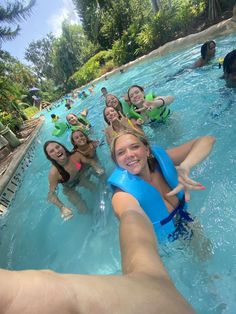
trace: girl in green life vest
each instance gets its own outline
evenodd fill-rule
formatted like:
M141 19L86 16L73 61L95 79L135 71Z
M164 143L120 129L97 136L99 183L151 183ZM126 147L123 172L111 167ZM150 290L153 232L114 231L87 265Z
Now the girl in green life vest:
M144 89L140 86L136 85L132 85L128 91L128 98L131 104L130 109L130 115L137 118L138 116L146 121L151 121L166 122L171 112L167 106L173 102L174 98L173 96L155 96L154 94L150 93L146 95L144 93Z
M66 116L66 119L68 123L69 124L72 131L79 130L81 130L87 134L88 134L91 127L91 126L84 116L80 115L78 116L74 114L71 113Z

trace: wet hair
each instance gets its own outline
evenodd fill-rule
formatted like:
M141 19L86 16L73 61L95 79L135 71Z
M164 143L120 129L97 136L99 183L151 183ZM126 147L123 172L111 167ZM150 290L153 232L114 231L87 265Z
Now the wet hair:
M134 131L130 130L124 130L120 132L119 133L113 140L112 140L110 148L111 150L111 157L113 161L117 164L117 162L115 154L115 147L117 139L121 137L123 135L132 135L134 136L143 143L143 145L149 149L150 151L150 155L147 160L149 168L151 172L154 172L156 168L156 161L154 157L151 153L151 150L150 145L146 137L136 133Z
M56 118L56 115L55 114L51 114L51 118L54 118L52 119Z
M55 143L61 146L65 151L67 156L71 156L72 154L65 146L60 143L56 141L46 141L43 147L43 149L47 159L55 166L62 177L63 178L63 182L67 182L70 178L70 174L60 165L53 159L50 157L46 149L47 149L48 145L52 143Z
M131 103L129 92L130 94L130 90L135 87L137 88L144 93L144 91L143 87L142 87L138 85L133 85L130 87L129 88L127 92L128 98Z
M122 113L123 113L122 106L121 102L120 101L115 95L111 94L108 94L104 97L106 97L105 100L106 107L111 107L113 106L108 106L107 103L107 98L108 96L112 96L116 98L118 102L118 105L115 109L116 109ZM118 107L118 110L117 108Z
M66 119L70 126L71 124L69 121L68 116L71 115L77 118L79 122L86 126L87 126L86 122L78 116L72 113L69 113L66 117Z
M79 132L83 134L86 138L88 144L93 142L86 134L86 133L81 130L76 130L72 132L71 135L70 139L73 146L74 151L77 150L75 149L79 147L77 146L79 145L75 144L73 137L73 135L75 132Z
M231 72L231 67L233 63L236 59L236 49L227 54L225 58L224 57L223 68L223 72L226 74L230 74Z
M216 45L215 41L208 41L204 43L201 47L201 55L204 60L205 60L207 54L207 50L209 49L211 43L214 43L215 47Z
M101 90L101 91L106 90L107 92L107 88L106 87L102 87Z

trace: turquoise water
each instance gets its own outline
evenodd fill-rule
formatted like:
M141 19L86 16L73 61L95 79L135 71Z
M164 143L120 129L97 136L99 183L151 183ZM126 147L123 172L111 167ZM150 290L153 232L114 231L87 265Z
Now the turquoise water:
M210 239L212 246L211 254L203 261L199 258L197 253L189 247L189 243L177 241L161 248L162 258L171 276L177 287L199 313L235 313L236 303L236 243L234 233L236 218L235 204L236 200L235 190L236 186L235 172L236 166L236 151L234 147L236 140L236 127L234 123L236 116L236 89L225 88L225 81L219 79L223 71L211 65L192 71L186 71L179 75L174 74L184 66L192 64L199 56L200 45L158 58L152 59L127 70L124 74L117 73L106 81L98 83L93 94L83 101L78 101L71 111L77 113L85 108L89 108L88 118L93 126L91 138L100 139L104 138L102 111L104 106L100 90L105 85L110 92L120 97L131 84L139 84L146 87L146 93L152 90L161 95L174 95L176 99L172 106L174 112L167 124L156 126L145 126L145 130L151 142L156 142L165 148L174 146L201 135L213 134L218 140L210 157L192 171L192 177L206 186L206 191L192 192L189 211L200 220L205 238ZM89 213L82 215L74 211L74 218L67 222L61 220L58 209L46 201L48 186L47 176L51 165L44 156L42 147L44 142L52 138L51 134L53 126L50 120L51 113L57 113L62 119L67 113L63 105L51 111L45 113L46 120L37 139L34 159L26 172L20 189L17 193L8 214L0 219L0 267L11 269L48 268L61 272L76 273L117 274L121 271L118 235L118 224L113 214L110 202L111 192L106 187L104 182L99 182L97 178L93 179L97 186L97 192L93 194L81 189L91 209ZM217 47L216 57L224 56L230 51L236 48L236 36L216 39ZM98 156L108 176L114 167L111 161L107 146L103 145L98 150ZM58 139L71 149L68 132ZM69 204L59 188L59 195L65 204ZM202 251L207 251L203 244Z

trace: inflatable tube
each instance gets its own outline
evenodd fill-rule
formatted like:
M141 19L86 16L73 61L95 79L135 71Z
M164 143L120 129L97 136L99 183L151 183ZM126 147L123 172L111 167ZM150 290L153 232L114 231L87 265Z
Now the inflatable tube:
M53 131L52 130L52 135L55 136L59 137L60 136L64 134L68 127L66 123L64 122L55 122L55 127Z

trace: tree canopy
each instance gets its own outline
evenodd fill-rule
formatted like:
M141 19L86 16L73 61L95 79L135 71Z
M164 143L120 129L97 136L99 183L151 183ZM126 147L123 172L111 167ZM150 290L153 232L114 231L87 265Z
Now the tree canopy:
M36 0L30 0L28 4L26 5L22 4L20 1L16 1L13 3L7 3L6 6L0 5L0 46L2 41L7 40L11 40L15 38L19 33L20 29L20 27L18 24L14 30L11 26L4 26L2 25L6 23L9 24L14 24L27 18L30 13L32 8L36 2Z

